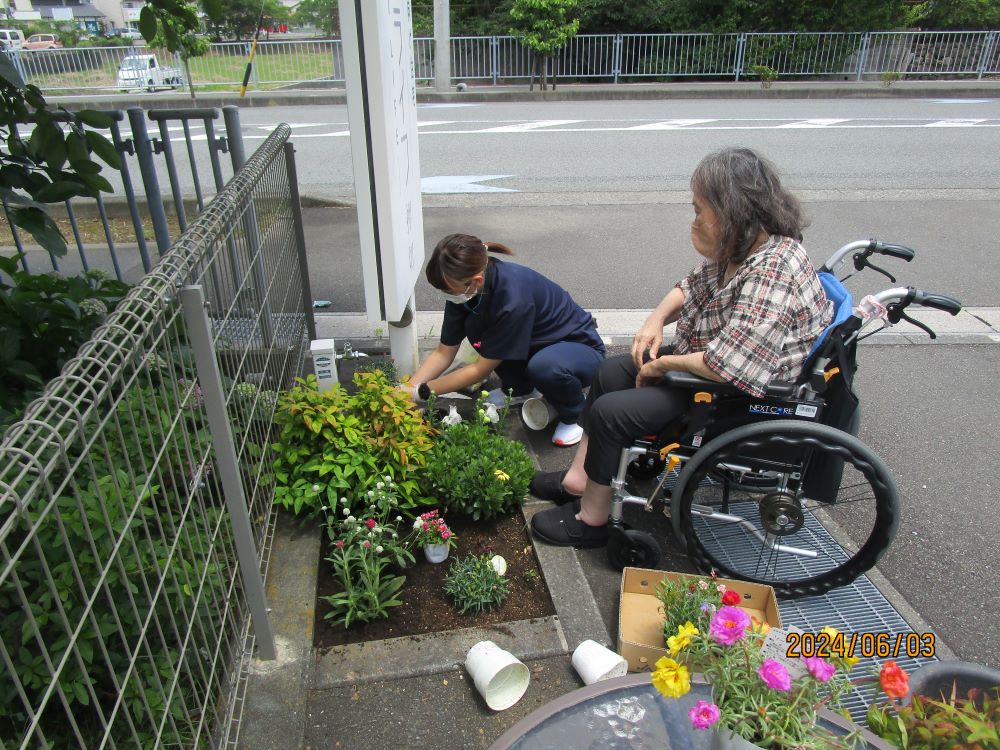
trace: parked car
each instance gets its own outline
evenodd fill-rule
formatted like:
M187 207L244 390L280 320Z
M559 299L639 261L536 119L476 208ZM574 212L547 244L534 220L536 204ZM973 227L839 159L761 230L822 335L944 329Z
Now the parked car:
M27 51L44 50L58 49L64 47L55 34L45 33L38 33L30 36L23 44L23 49Z
M113 28L108 31L108 36L119 36L134 41L143 40L142 34L137 30L129 28Z
M0 42L5 46L2 48L13 51L21 50L24 44L25 40L23 33L20 29L13 29L8 28L4 29L0 29Z
M123 91L127 91L131 89L145 88L151 92L158 88L177 88L183 86L183 77L179 69L160 65L155 54L132 54L123 58L119 66L117 77L117 87Z

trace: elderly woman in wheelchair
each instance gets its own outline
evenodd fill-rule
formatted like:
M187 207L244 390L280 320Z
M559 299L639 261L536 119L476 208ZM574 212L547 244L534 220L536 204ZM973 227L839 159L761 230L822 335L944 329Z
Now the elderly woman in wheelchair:
M833 274L818 275L800 243L804 219L797 199L786 190L772 166L751 150L730 148L705 157L691 178L695 216L691 226L692 245L705 259L664 297L634 338L631 354L606 360L599 369L580 420L585 432L568 471L537 473L530 489L534 496L556 502L558 507L536 513L530 524L535 537L550 544L583 548L607 545L611 564L655 567L661 554L655 537L624 524L622 508L627 503L643 504L648 511L662 506L697 566L730 576L769 583L788 596L816 593L848 582L873 565L888 546L898 523L896 487L883 463L856 438L858 415L852 385L857 334L866 322L853 314L851 297ZM898 321L906 305L913 301L957 313L961 305L953 299L907 289L891 289L871 299L886 319L886 302ZM874 251L910 260L910 249L873 242L848 244L829 262L838 265L846 251L868 247L854 256L859 271ZM661 477L649 498L632 496L627 489L628 477L649 479ZM670 346L661 347L664 325L677 321L676 332Z

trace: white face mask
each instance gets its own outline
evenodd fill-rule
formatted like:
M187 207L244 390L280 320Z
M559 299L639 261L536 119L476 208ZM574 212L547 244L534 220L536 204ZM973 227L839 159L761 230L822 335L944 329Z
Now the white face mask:
M465 294L455 294L443 293L445 300L457 304L463 304L474 298L478 292L474 293L468 293L469 288L473 285L471 283L467 286Z

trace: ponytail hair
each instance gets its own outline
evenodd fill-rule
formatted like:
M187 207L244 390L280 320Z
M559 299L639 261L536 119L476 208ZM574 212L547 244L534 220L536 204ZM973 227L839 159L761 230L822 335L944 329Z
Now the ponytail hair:
M427 264L425 274L429 283L439 290L447 292L452 284L457 286L477 275L485 272L489 262L488 252L510 255L515 255L509 247L497 242L484 242L477 237L466 234L450 234L438 242Z

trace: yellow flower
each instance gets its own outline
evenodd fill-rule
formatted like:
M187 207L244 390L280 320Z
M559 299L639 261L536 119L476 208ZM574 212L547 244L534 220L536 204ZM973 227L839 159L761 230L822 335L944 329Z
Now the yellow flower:
M510 479L510 476L505 472L500 469L497 469L493 472L496 478L501 481L506 481Z
M668 638L667 643L671 656L677 656L680 652L691 644L693 637L699 634L698 630L694 625L689 621L678 627L677 634Z
M834 647L841 645L840 653L836 654L842 658L848 671L852 669L861 660L857 657L847 653L848 649L848 645L846 641L840 634L839 630L830 626L823 627L821 632L829 637L829 643Z
M656 669L652 674L652 685L664 696L670 698L678 698L690 692L690 674L688 668L667 657L661 657L656 663Z

